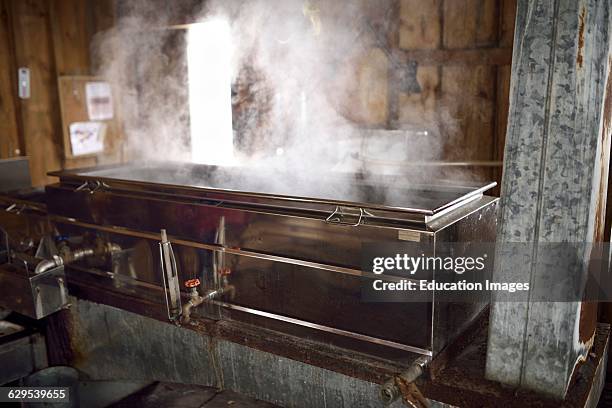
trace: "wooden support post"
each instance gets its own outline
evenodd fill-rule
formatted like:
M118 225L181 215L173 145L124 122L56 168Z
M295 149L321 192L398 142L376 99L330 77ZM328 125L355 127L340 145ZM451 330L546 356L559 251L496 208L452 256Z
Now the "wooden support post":
M606 90L611 80L610 69L612 58L610 43L611 26L610 1L598 0L518 0L510 95L510 101L496 258L495 279L502 282L515 281L531 283L531 291L544 289L554 280L559 284L565 277L564 289L574 290L585 273L588 251L580 253L572 268L560 268L551 276L544 263L550 260L540 248L549 243L581 243L596 242L602 238L610 148L610 122L603 110L604 101L612 97ZM588 351L591 343L596 315L590 304L583 302L539 302L531 297L525 302L493 302L487 354L487 378L563 398L577 363ZM528 256L518 260L503 249L513 242L526 243Z

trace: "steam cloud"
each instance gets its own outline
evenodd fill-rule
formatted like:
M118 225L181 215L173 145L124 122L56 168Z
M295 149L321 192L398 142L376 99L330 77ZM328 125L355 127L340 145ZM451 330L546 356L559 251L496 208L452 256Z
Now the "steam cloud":
M381 46L381 34L386 33L386 13L390 12L386 1L337 1L269 0L227 1L207 1L199 14L199 20L218 18L229 20L233 44L232 65L235 144L240 162L249 169L256 167L258 172L236 170L215 172L214 182L236 188L258 188L265 192L358 198L349 183L330 182L333 174L358 174L361 181L371 185L387 167L378 165L382 160L406 163L440 159L442 141L436 124L401 124L393 131L386 129L388 108L385 104L390 63L388 51ZM147 1L120 2L120 18L116 27L95 39L94 49L102 63L99 74L112 83L126 137L125 151L130 160L188 162L190 158L190 132L185 29L162 29L174 23L171 18L176 12L170 9L163 15ZM418 182L435 176L431 168L410 167L411 180ZM188 170L176 180L181 183L194 174ZM191 184L206 183L206 180L190 180ZM312 175L318 177L319 183L311 183ZM396 173L402 169L393 167L391 171Z

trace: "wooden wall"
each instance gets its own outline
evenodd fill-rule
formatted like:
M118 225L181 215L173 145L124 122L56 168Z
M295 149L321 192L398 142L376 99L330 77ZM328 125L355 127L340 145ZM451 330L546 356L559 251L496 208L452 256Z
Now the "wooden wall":
M349 118L367 127L394 129L412 129L427 130L432 140L429 146L442 162L454 162L453 166L440 168L440 174L449 177L500 181L509 103L510 71L517 0L379 0L380 5L392 11L384 17L389 20L383 26L388 28L386 44L376 44L360 58L355 59L355 90L344 97ZM392 61L414 61L418 64L417 77L422 92L410 93L399 91L401 84L391 71ZM361 0L366 5L371 0Z
M53 170L96 164L96 158L65 160L63 152L62 133L57 86L57 75L91 74L90 42L95 33L113 27L114 0L0 0L0 158L8 158L23 155L29 156L33 186L42 186L54 180L45 174ZM28 67L31 72L31 98L21 100L17 95L17 67Z
M419 61L418 78L423 91L419 94L399 95L399 121L425 125L433 128L444 142L443 160L476 163L468 168L476 172L476 178L496 179L500 182L501 174L501 163L503 156L508 109L510 72L516 8L516 0L400 0L400 18L399 47L410 58Z
M363 60L361 90L354 94L363 96L366 113L364 117L375 125L393 128L408 125L431 128L443 142L442 159L472 163L465 168L477 178L500 180L508 104L508 96L516 0L385 0L392 8L388 50L382 53L374 48ZM113 0L0 0L0 158L24 155L30 156L33 184L39 186L51 182L46 173L52 170L94 165L100 162L96 158L64 159L56 76L92 74L99 63L90 52L90 44L96 33L112 27L124 7L131 9L133 3ZM389 56L418 62L417 76L423 92L411 94L398 92L396 88L384 75ZM16 96L16 73L19 66L30 67L32 74L32 97L26 101ZM171 9L183 17L172 17L177 23L190 21L187 10L200 10L202 2L184 1L184 6ZM154 14L163 13L167 6L152 7L147 1L147 9L154 8Z
M0 1L0 158L7 158L21 155L24 150L24 146L23 136L18 127L22 121L17 119L20 115L19 107L17 103L16 88L15 53L13 35L12 21L9 14L9 4L5 1Z

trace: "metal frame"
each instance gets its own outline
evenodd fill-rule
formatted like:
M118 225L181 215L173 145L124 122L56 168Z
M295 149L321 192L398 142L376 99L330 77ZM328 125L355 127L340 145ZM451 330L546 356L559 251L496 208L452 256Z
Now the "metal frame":
M329 342L345 347L348 341L358 351L386 348L389 353L407 352L431 356L436 354L486 306L479 303L463 309L453 322L438 322L453 313L435 305L435 295L416 304L377 306L373 303L359 302L359 279L363 277L397 281L406 278L387 274L382 276L362 272L360 261L363 243L415 241L420 248L430 253L439 233L444 237L463 237L467 228L478 236L482 225L492 225L496 199L483 196L483 191L496 185L491 183L478 187L441 187L443 194L430 193L413 202L440 204L430 208L391 207L382 205L185 186L107 177L99 169L58 172L60 183L46 187L49 218L60 230L90 229L159 243L159 230L168 229L172 234L167 237L177 249L181 246L202 250L216 258L223 254L233 271L228 283L236 288L237 299L217 299L210 304L214 317L206 306L198 310L206 317L236 320L261 327ZM177 322L177 317L167 297L169 288L168 273L171 269L162 264L162 278L148 282L160 290L160 305L166 304L169 320ZM296 291L304 285L323 284L319 279L324 279L331 297L326 297L319 292L299 295ZM279 277L272 286L247 291L254 279L269 280L273 276ZM393 327L394 315L411 317L409 326ZM277 293L291 298L304 297L294 302L279 303L268 297ZM124 175L131 167L106 167ZM332 301L335 296L345 297L340 303ZM341 320L334 318L334 313L344 314ZM180 271L184 279L191 271ZM290 277L293 287L283 276ZM339 288L352 288L342 293ZM96 280L105 279L98 274Z
M124 192L131 194L153 194L178 199L200 199L209 200L217 205L225 207L238 206L256 208L263 208L273 211L287 211L292 209L313 214L320 214L326 218L332 218L339 208L351 208L360 214L360 218L370 222L378 219L385 220L415 222L426 224L444 213L481 196L488 190L496 186L496 182L473 185L431 185L419 184L412 186L411 190L416 195L425 191L452 192L456 197L429 208L420 208L409 205L399 206L332 199L232 190L220 188L171 184L160 182L145 181L129 178L130 170L142 169L144 167L124 166L109 166L89 169L52 172L48 175L59 177L63 186L73 185L76 191L86 190L93 194L97 191ZM206 170L215 168L212 166L196 166ZM114 177L108 172L123 173ZM94 184L94 189L90 188Z

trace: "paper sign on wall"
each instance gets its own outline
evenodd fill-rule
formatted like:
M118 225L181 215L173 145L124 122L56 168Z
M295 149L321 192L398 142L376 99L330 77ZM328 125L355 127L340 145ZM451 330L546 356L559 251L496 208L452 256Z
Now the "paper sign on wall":
M70 125L70 137L72 152L74 156L97 153L104 151L104 138L107 124L99 122L76 122L71 124Z
M87 108L89 120L93 121L108 120L113 118L113 108L111 90L110 84L102 81L98 81L94 82L88 82L85 87Z

